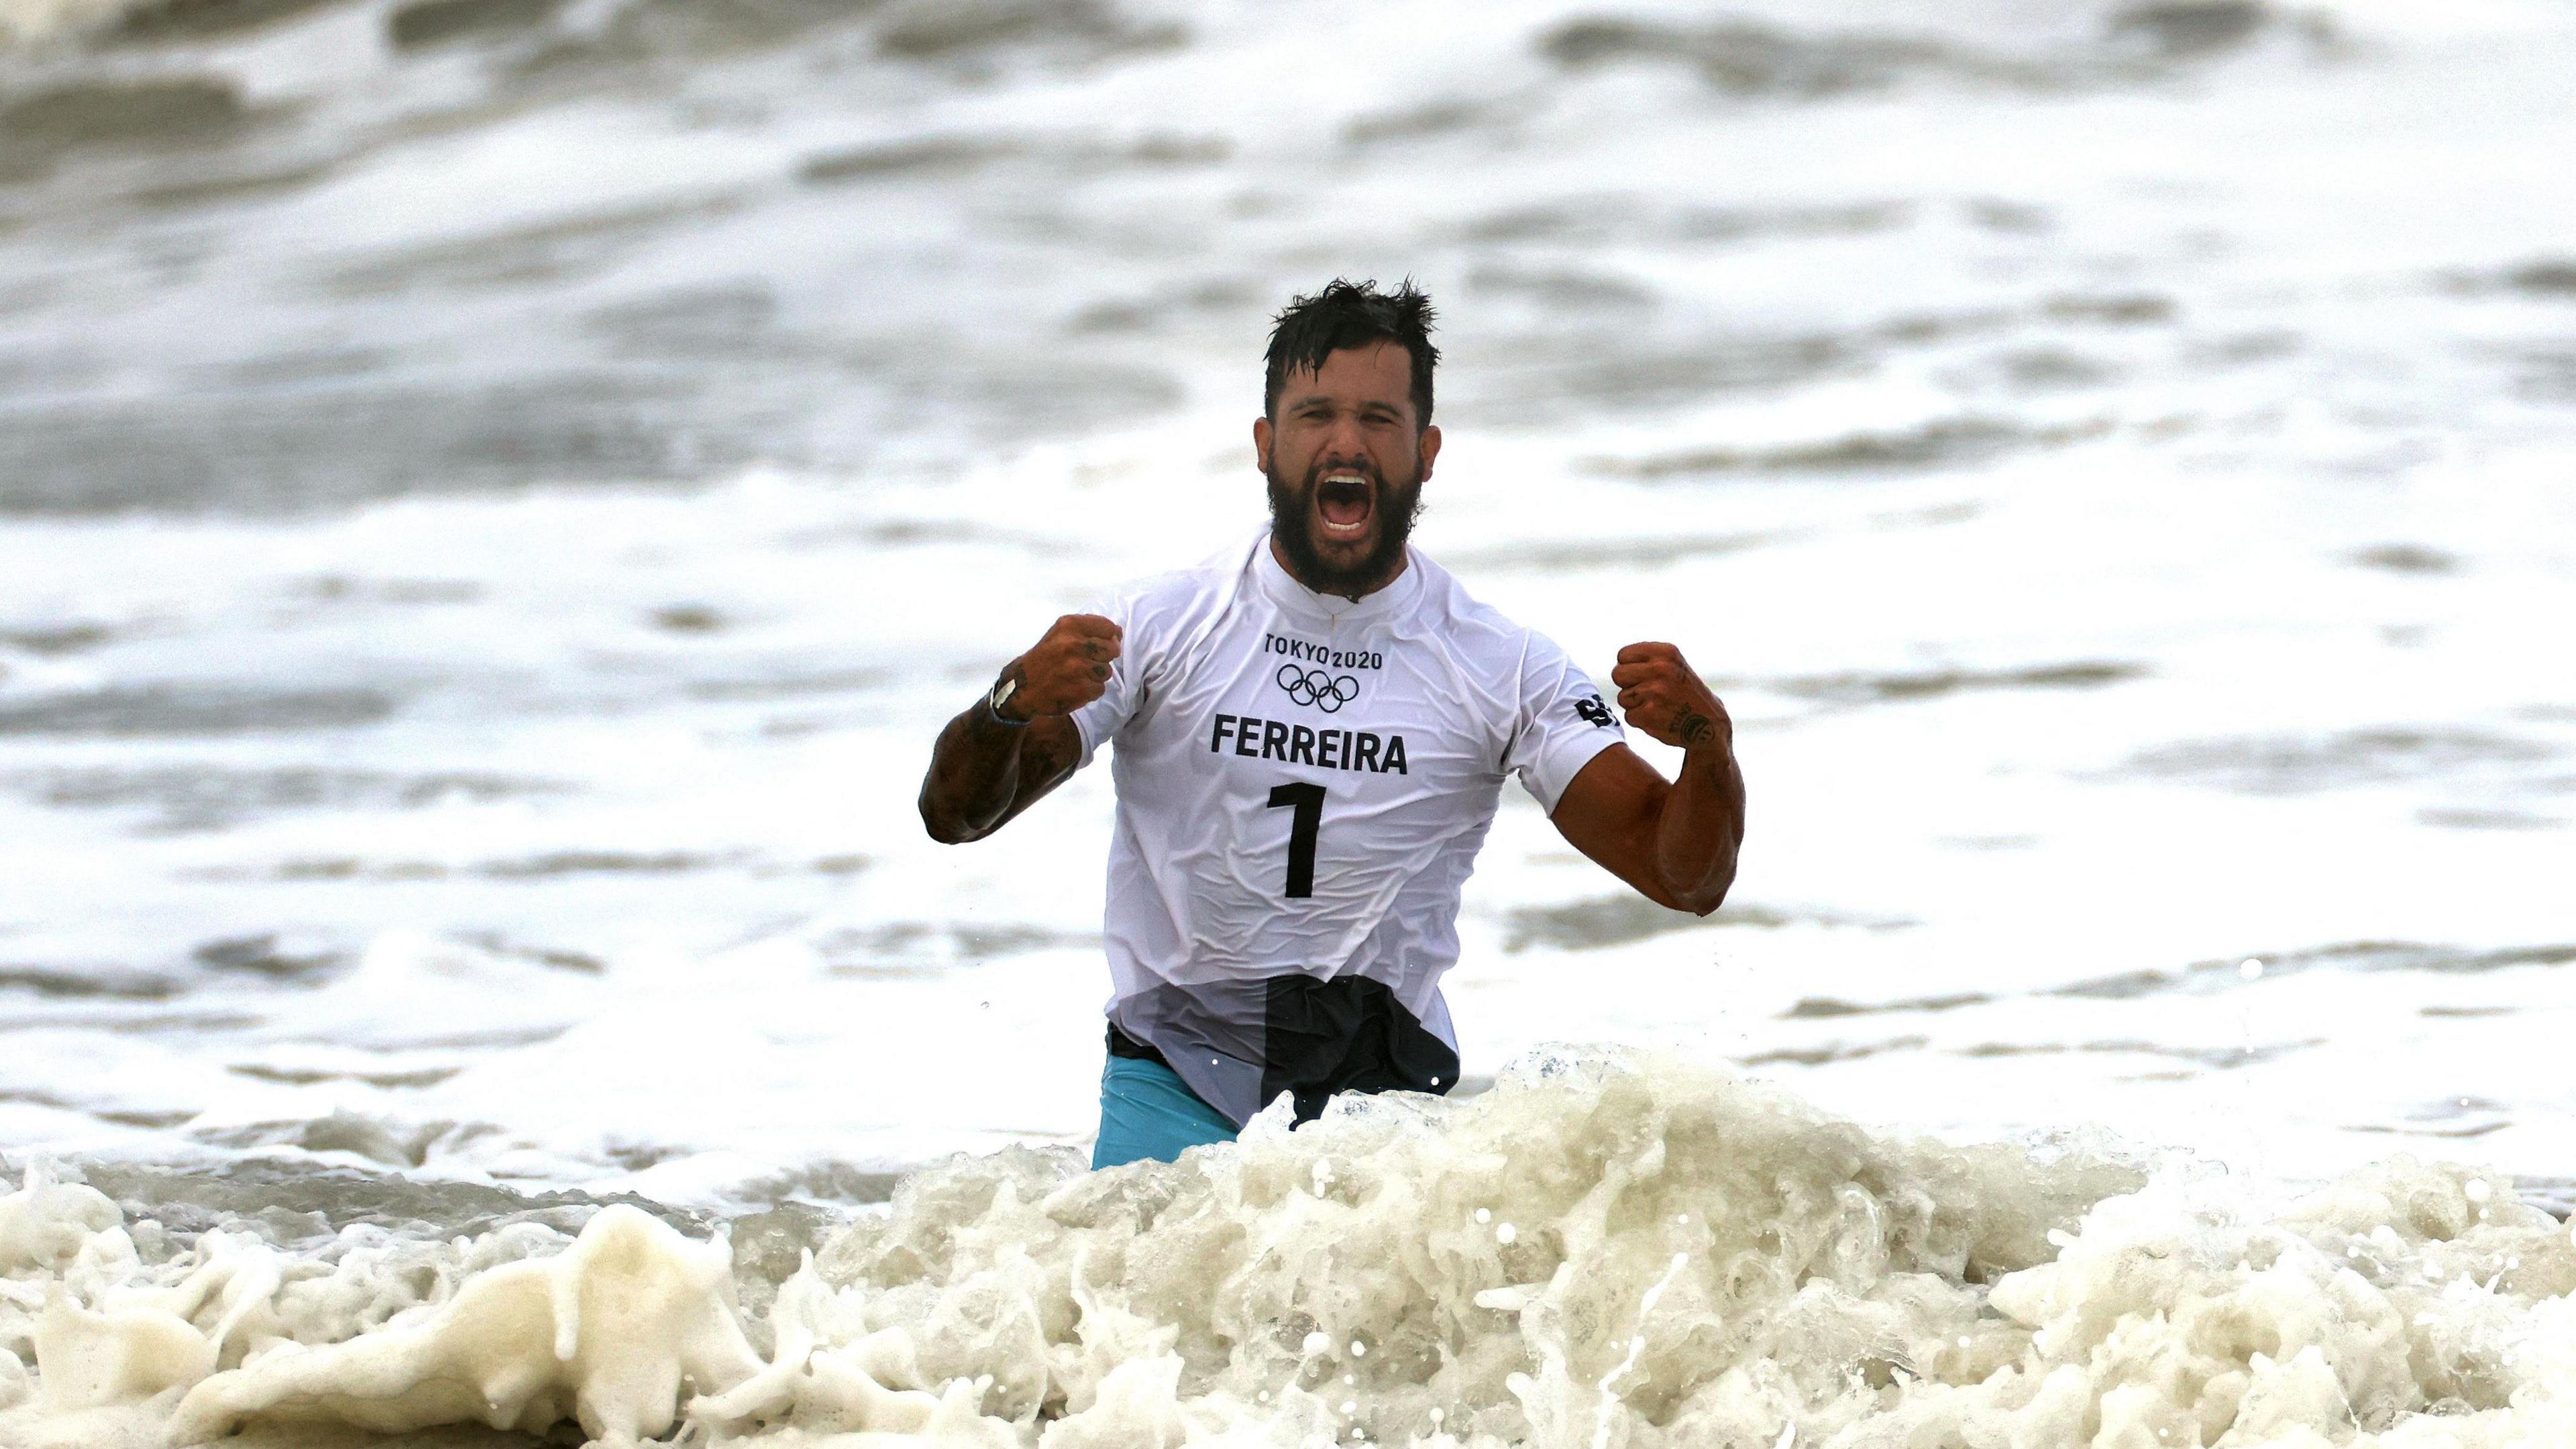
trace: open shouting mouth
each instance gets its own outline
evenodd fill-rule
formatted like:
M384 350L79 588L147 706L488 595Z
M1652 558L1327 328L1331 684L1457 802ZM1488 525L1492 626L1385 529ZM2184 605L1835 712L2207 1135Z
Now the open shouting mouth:
M1365 537L1373 517L1376 492L1375 484L1366 474L1354 469L1341 468L1330 471L1319 480L1316 490L1316 506L1320 521L1322 537L1337 542L1353 542Z

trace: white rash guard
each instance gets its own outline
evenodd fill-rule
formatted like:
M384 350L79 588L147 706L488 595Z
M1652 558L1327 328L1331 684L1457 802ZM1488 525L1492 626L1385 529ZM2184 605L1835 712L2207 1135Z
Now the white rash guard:
M1104 611L1124 629L1123 648L1101 699L1075 713L1085 762L1111 742L1118 811L1108 864L1105 947L1112 977L1112 1049L1150 1046L1207 1102L1240 1124L1285 1089L1305 1120L1336 1090L1447 1090L1457 1079L1456 1038L1437 982L1459 957L1455 915L1507 774L1514 774L1549 813L1577 772L1624 733L1591 681L1551 642L1481 604L1418 550L1394 583L1355 602L1305 589L1273 557L1266 528L1248 549L1123 590Z

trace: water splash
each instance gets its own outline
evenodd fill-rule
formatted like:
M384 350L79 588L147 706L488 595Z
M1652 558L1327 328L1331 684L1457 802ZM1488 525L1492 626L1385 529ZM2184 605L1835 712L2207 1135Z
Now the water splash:
M388 1431L439 1423L580 1427L607 1444L680 1431L694 1443L793 1445L840 1433L982 1447L1372 1441L1440 1446L1866 1443L2381 1444L2547 1442L2576 1427L2576 1240L2492 1175L2395 1159L2271 1215L2235 1177L1873 1135L1775 1090L1668 1061L1590 1056L1539 1063L1469 1102L1390 1097L1339 1105L1315 1125L1095 1175L1069 1149L1013 1150L916 1174L885 1212L849 1223L785 1273L764 1313L740 1310L725 1237L697 1242L630 1208L600 1210L575 1238L531 1222L450 1243L344 1233L335 1250L288 1250L223 1230L168 1244L94 1190L37 1176L0 1202L0 1441L29 1445L183 1443L244 1426L249 1444L315 1419ZM1497 1204L1525 1228L1507 1244L1490 1227Z

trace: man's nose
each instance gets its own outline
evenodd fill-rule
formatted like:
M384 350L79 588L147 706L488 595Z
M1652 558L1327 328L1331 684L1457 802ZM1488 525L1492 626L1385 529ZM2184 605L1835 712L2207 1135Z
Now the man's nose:
M1366 459L1367 453L1363 431L1356 417L1345 414L1334 419L1328 427L1322 440L1322 453L1329 462L1360 462Z

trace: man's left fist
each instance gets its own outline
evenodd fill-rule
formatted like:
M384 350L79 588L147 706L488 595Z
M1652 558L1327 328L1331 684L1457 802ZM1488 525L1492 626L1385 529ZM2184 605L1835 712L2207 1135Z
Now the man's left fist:
M1665 744L1687 748L1731 744L1732 722L1723 705L1695 673L1674 645L1658 642L1634 643L1620 650L1610 679L1618 689L1617 700L1629 724Z

